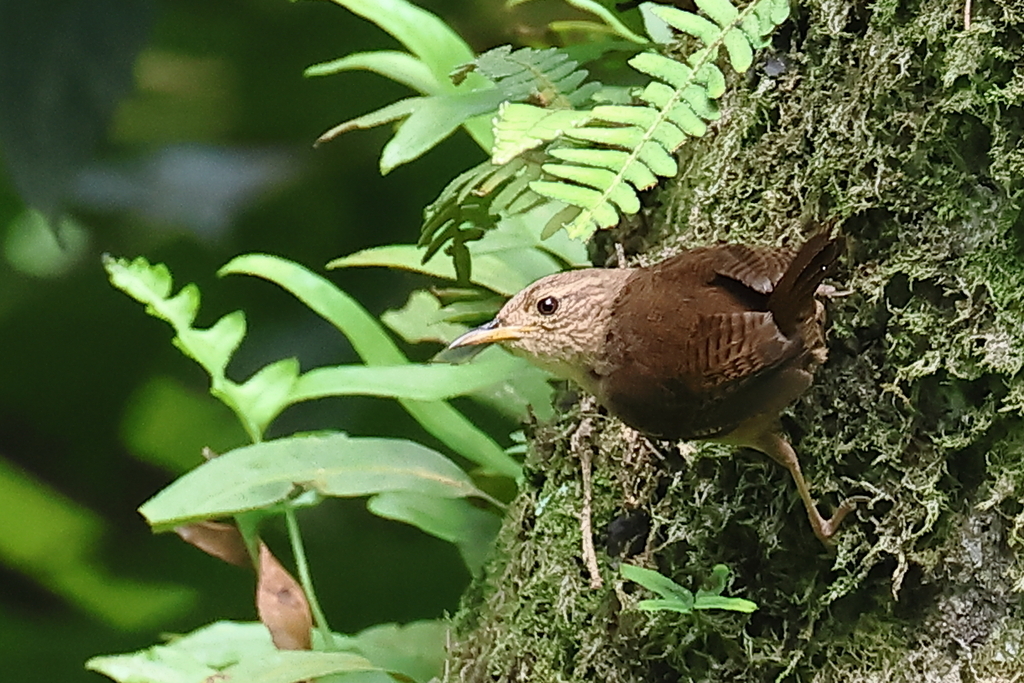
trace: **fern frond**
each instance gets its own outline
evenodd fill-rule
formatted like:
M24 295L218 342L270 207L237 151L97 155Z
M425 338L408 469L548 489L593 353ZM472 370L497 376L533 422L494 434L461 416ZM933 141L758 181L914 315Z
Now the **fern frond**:
M702 15L659 4L651 10L672 28L695 37L704 44L683 63L652 51L641 53L628 60L630 66L653 79L630 105L598 105L587 111L575 111L524 104L504 105L495 124L495 144L491 162L504 163L525 151L547 144L547 153L556 160L541 167L547 177L529 182L529 189L543 197L570 205L551 220L565 221L564 225L547 224L545 235L564 226L571 236L586 238L596 230L613 226L622 214L636 213L640 206L637 193L655 185L658 177L673 177L678 170L673 154L688 138L704 136L709 124L720 117L716 101L725 93L725 76L715 62L724 48L732 69L740 73L752 66L754 51L768 45L767 37L788 15L788 0L757 0L740 11L727 0L696 0Z

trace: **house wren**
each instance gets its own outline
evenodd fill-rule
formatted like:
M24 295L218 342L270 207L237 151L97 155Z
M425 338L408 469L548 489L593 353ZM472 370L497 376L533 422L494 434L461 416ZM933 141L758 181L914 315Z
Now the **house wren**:
M496 343L560 377L574 380L630 427L657 439L714 440L763 452L788 469L794 479L816 537L826 542L862 498L847 498L828 520L818 512L793 449L781 432L779 413L810 386L814 369L825 361L824 307L814 296L842 250L842 240L819 232L796 250L731 244L692 249L649 267L610 269L591 268L552 275L536 281L509 300L492 321L454 340L440 358L455 361L486 344Z

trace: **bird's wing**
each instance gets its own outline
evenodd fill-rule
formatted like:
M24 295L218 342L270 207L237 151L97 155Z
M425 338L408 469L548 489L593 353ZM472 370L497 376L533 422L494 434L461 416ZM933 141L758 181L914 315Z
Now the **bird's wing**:
M699 391L710 391L723 388L730 383L740 382L784 362L799 352L801 344L782 335L770 313L758 310L702 315L681 357L686 359L685 377L692 378L693 388Z
M752 247L741 244L730 244L708 249L715 254L710 266L715 274L732 279L760 294L766 295L771 293L788 268L794 257L794 252L788 248Z

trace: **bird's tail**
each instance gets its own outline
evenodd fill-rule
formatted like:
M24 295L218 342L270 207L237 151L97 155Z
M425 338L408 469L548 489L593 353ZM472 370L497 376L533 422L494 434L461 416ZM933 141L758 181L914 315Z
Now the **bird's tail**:
M815 309L815 293L822 281L833 269L845 243L843 237L832 237L829 231L822 231L812 236L802 245L783 275L776 284L768 300L768 308L780 330L787 335L794 331L801 322L814 315Z

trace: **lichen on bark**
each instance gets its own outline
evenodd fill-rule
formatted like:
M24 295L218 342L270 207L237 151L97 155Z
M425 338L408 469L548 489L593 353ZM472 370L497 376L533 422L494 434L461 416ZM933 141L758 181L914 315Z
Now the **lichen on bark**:
M722 240L762 243L795 242L813 222L836 221L850 246L836 284L849 292L830 301L829 361L784 421L823 509L852 494L870 494L874 503L848 520L830 554L812 536L788 474L759 455L711 445L647 445L610 418L571 410L554 423L535 427L527 479L502 529L495 556L455 616L449 681L1004 681L1024 670L1024 239L1024 8L1018 0L972 0L966 28L963 1L798 2L759 65L733 82L714 132L681 150L681 174L661 192L641 260L652 261L686 247ZM647 531L627 561L647 565L694 589L721 562L736 574L728 593L753 599L760 609L751 616L712 612L684 616L636 610L642 590L618 581L615 566L625 558L600 553L605 588L590 590L580 551L580 447L594 458L594 519L599 549L622 520L647 520ZM614 238L634 245L637 237L621 230Z

